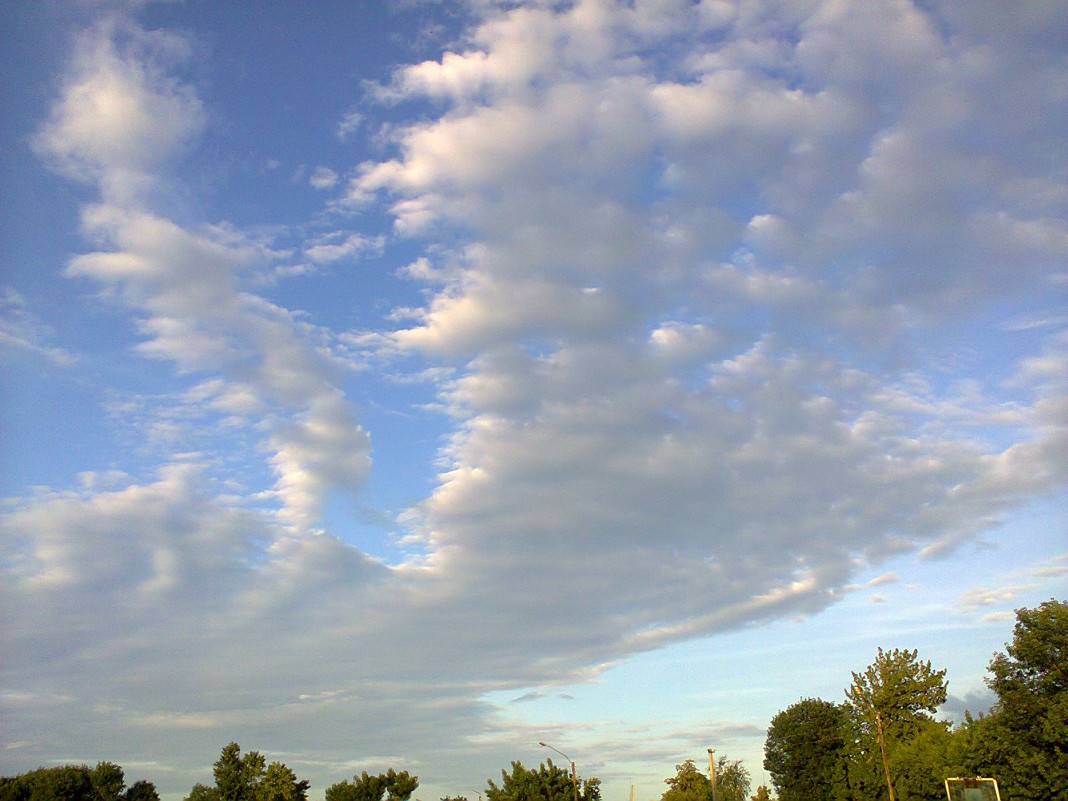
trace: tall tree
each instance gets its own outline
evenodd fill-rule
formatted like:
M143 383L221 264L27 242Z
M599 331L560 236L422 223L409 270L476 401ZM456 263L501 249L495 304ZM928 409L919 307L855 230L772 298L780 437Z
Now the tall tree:
M895 800L890 752L914 735L920 722L932 720L931 715L947 698L946 670L934 671L930 662L918 661L916 650L895 650L886 652L879 648L875 662L862 673L852 673L853 682L846 692L847 702L863 737L867 740L866 753L882 762L890 801Z
M221 801L256 801L256 789L266 770L265 758L258 751L250 751L242 757L240 746L234 741L224 747L219 758L214 764L214 775L217 789Z
M772 719L765 744L764 768L768 771L780 801L808 801L812 799L834 799L847 797L846 738L848 722L846 709L831 702L816 698L806 698L780 712Z
M990 662L988 684L999 698L990 715L972 724L973 749L984 751L988 770L998 778L1007 795L1015 801L1050 801L1068 798L1068 602L1051 600L1034 609L1018 609L1012 642Z
M240 746L234 741L223 748L219 758L212 767L216 786L210 787L200 783L195 784L185 801L305 801L309 783L304 780L298 780L294 772L282 763L274 761L268 766L263 755L256 751L250 751L242 757Z

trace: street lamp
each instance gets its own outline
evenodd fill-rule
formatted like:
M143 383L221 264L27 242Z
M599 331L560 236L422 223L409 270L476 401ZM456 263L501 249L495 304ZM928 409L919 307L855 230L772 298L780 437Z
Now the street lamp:
M561 751L553 746L539 740L539 745L550 749L556 752L565 758L570 764L571 768L574 796L574 801L578 801L577 781L576 774L575 762L569 757Z

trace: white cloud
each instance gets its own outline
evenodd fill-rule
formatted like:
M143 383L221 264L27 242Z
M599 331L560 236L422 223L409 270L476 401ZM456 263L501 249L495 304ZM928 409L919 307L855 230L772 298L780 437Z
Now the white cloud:
M320 165L316 167L312 174L309 178L309 182L312 187L322 190L329 189L335 186L339 180L339 176L334 170Z
M1064 339L1056 333L1010 358L999 377L944 364L932 342L954 351L997 302L1044 308L1067 256L1062 202L1042 166L1065 155L1057 116L995 103L1004 79L986 66L981 19L904 4L818 3L758 12L721 3L576 3L565 6L475 6L484 17L456 53L399 70L378 97L441 104L396 132L390 157L356 166L351 199L388 205L397 235L428 240L401 273L425 290L426 303L405 299L381 329L337 336L350 347L433 382L450 424L432 491L398 515L397 532L420 556L390 567L319 529L334 492L353 498L372 472L370 442L322 344L333 335L252 289L277 254L239 231L169 221L138 192L205 124L200 100L164 69L182 54L182 41L124 26L87 33L40 144L66 172L97 181L102 200L82 213L93 250L72 259L68 272L111 291L143 336L138 352L172 365L181 387L153 420L178 448L192 450L190 430L223 423L245 435L238 478L223 448L195 460L172 455L153 481L87 479L81 492L46 492L4 513L4 647L26 692L56 699L73 682L80 700L16 714L11 731L93 732L96 745L121 740L124 719L150 731L171 714L181 732L274 731L279 751L314 740L331 770L360 750L446 763L440 728L476 751L482 734L503 756L514 743L482 693L589 680L634 652L833 605L857 574L901 553L943 555L976 538L1003 514L1065 482ZM308 238L299 253L318 265L384 249L384 239L348 229ZM1021 98L1062 108L1046 68L1029 70L1023 53L1042 28L1025 20L1010 61ZM198 739L152 746L210 762ZM1010 588L960 599L969 610L1006 601ZM977 150L971 135L978 127L998 148ZM324 169L310 179L328 189L338 176ZM356 132L355 112L338 127L342 139ZM47 651L50 669L38 675L33 664ZM898 580L884 572L869 587Z
M53 334L52 330L41 322L33 313L28 310L26 299L12 287L0 287L0 348L10 352L28 354L35 357L43 357L49 362L57 366L64 367L73 365L77 359L70 352L62 348L47 344Z
M355 110L351 110L343 116L342 120L339 122L336 133L338 139L345 141L351 137L359 128L363 120L363 115Z
M330 263L363 253L380 253L384 245L384 238L380 236L372 237L357 233L335 232L318 238L304 250L304 256L310 261L317 264L323 264Z
M191 56L188 40L164 31L146 31L119 18L112 18L79 36L71 70L48 124L41 131L35 144L64 172L88 180L98 181L106 198L127 199L138 195L154 180L152 171L181 151L202 128L205 116L201 102L191 88L172 79L169 70Z
M191 88L169 76L164 68L189 55L186 41L166 34L147 32L128 21L115 21L91 30L80 39L73 67L39 143L64 169L96 181L104 200L83 210L83 228L100 249L71 259L68 275L88 278L112 290L136 316L144 340L137 346L140 353L173 362L181 373L209 374L222 384L215 394L215 406L233 413L229 421L240 424L242 413L259 412L265 443L275 451L268 461L278 478L273 495L281 501L283 518L306 529L317 520L329 489L352 491L365 477L369 441L329 379L330 367L293 315L244 288L254 268L270 263L276 254L226 225L190 230L149 210L150 198L137 192L116 191L134 172L150 184L155 171L202 126L201 102ZM364 238L350 237L333 255L312 250L313 256L328 260L363 247ZM160 421L173 432L163 438L175 441L180 435L171 421Z

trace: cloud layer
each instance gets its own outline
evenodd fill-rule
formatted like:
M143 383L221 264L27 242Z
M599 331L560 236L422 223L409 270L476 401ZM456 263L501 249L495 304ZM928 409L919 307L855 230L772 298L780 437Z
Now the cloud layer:
M391 242L419 245L425 257L404 272L427 297L421 308L395 308L376 331L333 331L261 294L265 275L301 259L320 266L386 246L374 232L310 233L295 255L225 223L189 224L167 217L160 201L207 124L202 99L180 77L190 41L119 19L86 30L37 147L49 164L98 193L81 211L88 251L71 259L66 272L98 289L137 324L136 357L163 362L178 387L145 428L162 453L155 473L14 498L1 518L5 729L26 759L142 750L162 763L180 745L202 762L223 741L249 733L297 766L313 751L326 762L306 769L342 778L353 755L439 759L444 735L473 749L487 736L503 756L512 741L482 699L486 691L582 680L636 652L832 605L860 570L898 554L951 552L1017 506L1065 483L1064 322L1004 331L990 362L964 356L989 344L984 326L1006 308L1053 320L1067 265L1064 20L1057 8L853 3L687 2L475 4L463 42L437 60L401 67L339 125L351 137L375 110L413 104L431 112L386 129L388 156L311 176L337 213L383 206L392 218ZM371 440L347 391L352 370L341 341L359 342L367 362L430 377L449 423L432 492L395 522L419 555L392 565L367 556L322 522L332 496L357 497L372 469Z

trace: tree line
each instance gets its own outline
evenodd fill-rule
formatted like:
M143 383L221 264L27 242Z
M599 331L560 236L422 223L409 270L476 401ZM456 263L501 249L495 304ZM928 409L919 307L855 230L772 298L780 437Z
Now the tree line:
M41 768L13 777L0 777L0 801L161 801L153 783L140 779L126 788L124 770L114 763L101 761L93 768L83 765L69 765L50 768Z
M780 801L945 801L945 778L984 776L998 779L1002 801L1063 801L1068 798L1068 602L1051 600L1036 608L1018 610L1012 641L990 661L987 682L998 700L986 714L966 714L964 722L955 727L933 715L947 699L946 673L919 659L917 650L878 650L875 661L862 672L854 673L842 703L806 697L775 715L768 730L763 763ZM153 783L141 780L127 788L122 767L102 761L94 769L83 765L43 768L0 780L0 801L160 801ZM230 742L213 765L213 785L195 784L185 801L306 801L309 784L281 762L267 763L263 755ZM487 780L486 801L580 801L602 801L598 778L580 779L549 759L533 770L513 760L510 770L501 770L501 784ZM660 801L772 801L768 787L760 785L750 797L751 776L742 762L720 754L709 777L691 759L678 764ZM360 774L326 788L324 801L408 801L419 785L417 776L391 768L384 774ZM440 801L469 801L459 794Z

